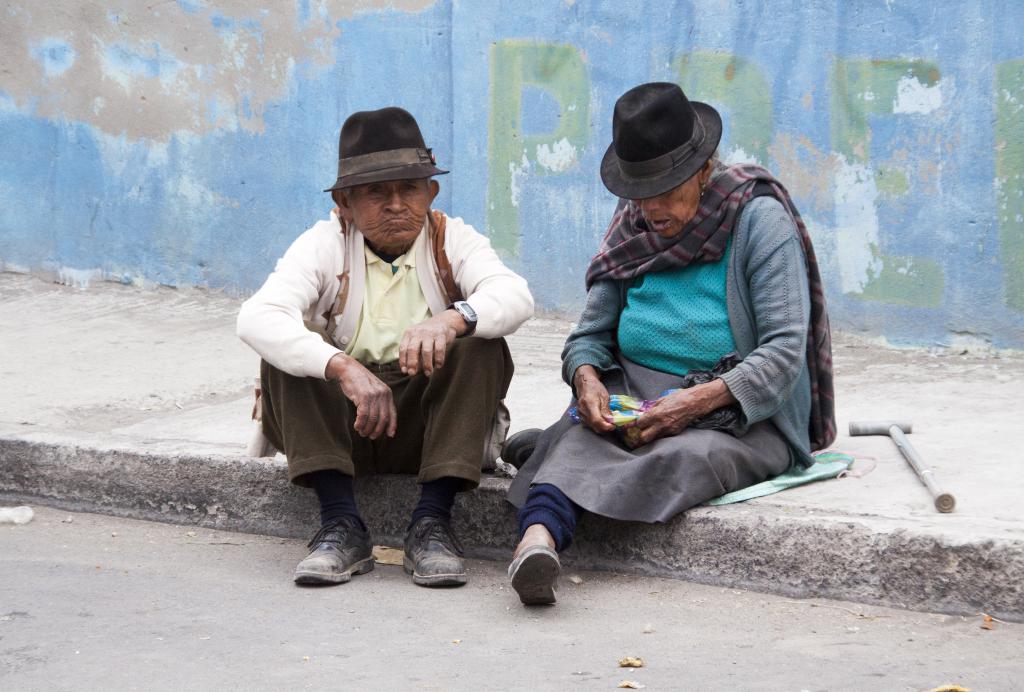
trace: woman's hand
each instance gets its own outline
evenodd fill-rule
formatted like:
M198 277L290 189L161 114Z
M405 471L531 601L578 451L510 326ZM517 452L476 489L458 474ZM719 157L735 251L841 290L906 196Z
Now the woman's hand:
M596 369L590 365L581 365L574 374L573 381L577 396L577 411L582 423L597 433L607 433L615 430L609 406L609 394L607 389L601 381L600 376Z
M660 399L637 420L636 427L639 431L637 438L641 446L663 437L680 434L696 419L724 406L735 403L735 399L722 380L716 379L709 383L686 389L682 389Z

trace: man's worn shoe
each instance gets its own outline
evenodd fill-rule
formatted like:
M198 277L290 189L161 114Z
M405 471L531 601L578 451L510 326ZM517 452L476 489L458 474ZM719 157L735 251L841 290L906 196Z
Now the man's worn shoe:
M524 605L542 605L555 603L557 583L561 568L557 552L542 544L535 544L526 548L513 560L507 571L514 588Z
M410 527L405 540L403 565L406 572L411 575L414 583L421 586L434 587L461 586L468 581L462 556L463 552L447 521L433 517L423 517Z
M296 569L294 579L295 583L308 585L323 584L339 584L348 582L353 575L367 573L374 568L371 545L368 532L351 521L344 519L322 527L308 544L311 551L307 557L300 562Z

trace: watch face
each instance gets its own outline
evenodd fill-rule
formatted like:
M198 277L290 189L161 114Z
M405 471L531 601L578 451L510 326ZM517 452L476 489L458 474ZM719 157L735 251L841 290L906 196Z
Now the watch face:
M477 323L477 315L471 306L466 301L459 301L452 304L451 308L455 310L463 319L467 326L467 330L463 336L472 335L475 331Z
M477 315L471 306L466 301L461 301L456 304L456 308L468 322L477 322Z

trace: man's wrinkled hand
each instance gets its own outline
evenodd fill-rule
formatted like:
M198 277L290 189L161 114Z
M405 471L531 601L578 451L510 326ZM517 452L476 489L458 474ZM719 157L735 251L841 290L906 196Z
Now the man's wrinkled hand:
M609 405L610 399L608 390L602 382L596 369L590 365L583 365L576 369L573 379L577 397L577 412L583 424L598 433L608 433L615 430Z
M343 393L356 407L356 416L354 428L361 436L376 440L383 434L393 438L397 431L397 412L390 388L382 381L356 360L340 352L329 361L325 373L328 380L337 381Z
M403 373L412 376L422 371L428 377L444 366L448 348L458 336L466 331L465 321L455 310L446 310L418 324L409 327L404 333L399 346L399 364Z

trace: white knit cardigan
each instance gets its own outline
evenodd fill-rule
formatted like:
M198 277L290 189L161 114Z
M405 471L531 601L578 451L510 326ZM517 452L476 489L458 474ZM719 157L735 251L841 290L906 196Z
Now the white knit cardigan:
M262 287L242 306L237 319L237 335L269 363L291 375L324 378L328 360L344 349L354 335L365 293L364 237L357 229L345 235L334 211L328 220L318 222L294 241ZM446 217L445 249L455 281L479 317L475 336L494 339L512 333L533 314L534 303L525 279L504 266L488 240L460 218ZM425 221L414 247L417 276L432 315L448 308L439 280ZM342 310L333 310L346 268L350 285ZM334 343L329 344L305 326L307 321L327 331Z

